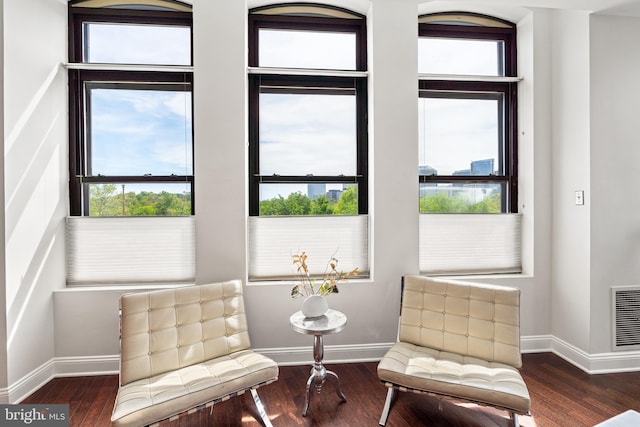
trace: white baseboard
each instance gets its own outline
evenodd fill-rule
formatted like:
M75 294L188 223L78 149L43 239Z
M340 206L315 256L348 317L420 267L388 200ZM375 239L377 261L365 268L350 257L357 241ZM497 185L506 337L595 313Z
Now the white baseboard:
M119 374L119 355L107 355L105 356L68 357L54 358L6 388L0 390L0 403L18 403L55 377L106 375ZM552 352L589 374L640 371L640 351L590 354L551 335L521 337L521 348L523 353ZM376 343L372 344L342 345L328 345L324 347L324 362L328 364L379 361L394 343ZM281 366L289 366L313 363L312 345L301 347L273 348L253 349L271 358Z
M552 348L553 336L549 335L543 335L539 336L531 336L521 337L521 353L530 353L551 352Z
M57 377L83 376L119 374L119 355L108 355L104 356L70 357L63 357L55 358L56 374Z
M118 374L119 370L119 355L108 356L67 357L55 358L50 360L16 382L12 384L6 389L0 389L0 402L4 404L12 404L20 402L52 379L58 377L82 376Z
M358 362L379 361L394 343L377 343L375 344L341 345L328 345L324 346L324 363L345 363ZM255 351L271 358L281 366L287 366L305 364L311 364L314 362L312 345L303 347L271 348L254 349Z
M55 377L55 361L52 359L42 365L30 373L14 383L9 385L7 389L0 391L0 395L3 396L2 402L6 404L11 404L19 402L40 388L50 380Z
M625 351L604 353L590 354L554 336L552 339L551 351L587 373L592 374L614 373L625 372L640 371L640 351Z

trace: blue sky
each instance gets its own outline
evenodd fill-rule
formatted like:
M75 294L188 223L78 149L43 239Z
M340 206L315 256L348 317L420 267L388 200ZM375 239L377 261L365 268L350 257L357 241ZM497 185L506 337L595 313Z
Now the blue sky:
M95 174L167 175L192 173L191 104L190 93L169 91L94 89L92 96L92 137ZM355 136L355 98L350 96L261 94L261 173L287 175L356 174ZM421 100L419 111L419 164L433 166L442 174L468 168L471 161L497 157L497 126L495 101ZM110 63L190 65L190 30L180 27L163 28L143 25L90 24L87 29L91 42L89 62ZM262 30L261 35L260 66L355 69L355 36L347 34L323 34L300 31ZM486 75L497 75L496 42L420 39L417 52L419 72ZM284 198L292 191L306 192L306 185L270 186L263 187L261 199L276 197L280 193ZM433 141L429 146L430 152L426 152L426 140Z
M91 88L91 114L92 174L113 175L189 175L193 173L192 154L192 107L191 92L171 89L158 85L158 90ZM147 25L129 25L90 23L85 28L85 38L91 41L84 60L93 63L110 63L164 65L191 65L190 29L186 27L162 27ZM183 184L170 185L166 184L127 184L127 191L167 191L179 193L190 191L190 187Z
M192 145L191 96L190 92L110 89L93 89L91 95L92 121L91 125L92 157L92 173L106 175L142 175L146 174L159 175L190 175L192 171Z

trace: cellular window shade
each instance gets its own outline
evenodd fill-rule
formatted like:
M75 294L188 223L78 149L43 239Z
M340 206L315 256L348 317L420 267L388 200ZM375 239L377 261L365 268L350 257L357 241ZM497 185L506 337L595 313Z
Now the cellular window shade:
M120 218L108 217L67 217L66 228L67 285L135 284L140 283L191 283L195 281L195 216L187 217L126 217Z
M419 264L421 274L458 274L521 273L521 214L420 214L419 219Z
M321 216L299 217L249 217L248 224L249 251L248 258L248 275L250 281L293 279L296 272L290 255L304 251L309 257L307 261L311 275L322 275L332 254L339 260L337 270L347 272L358 266L361 277L369 277L368 215L357 216Z

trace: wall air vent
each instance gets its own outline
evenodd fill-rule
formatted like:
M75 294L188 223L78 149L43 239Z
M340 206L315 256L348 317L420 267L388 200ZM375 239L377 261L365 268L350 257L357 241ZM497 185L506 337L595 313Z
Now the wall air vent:
M627 350L640 350L640 286L629 286L627 287L612 287L612 303L613 325L613 349L618 351Z

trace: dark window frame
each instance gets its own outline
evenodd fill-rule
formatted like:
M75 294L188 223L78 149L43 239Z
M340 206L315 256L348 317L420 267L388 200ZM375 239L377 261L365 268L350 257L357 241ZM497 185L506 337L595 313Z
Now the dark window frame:
M249 154L248 165L249 199L248 203L250 216L259 216L260 211L259 188L260 184L293 183L307 184L312 183L335 183L356 184L358 197L358 214L368 214L368 118L367 77L353 76L322 75L317 73L302 75L283 71L278 74L262 73L258 72L249 74ZM317 94L319 90L324 94L337 94L352 90L356 97L356 174L351 176L339 175L324 176L302 175L260 175L259 97L263 86L269 87L266 91L286 93L304 93L312 88ZM271 15L254 13L265 8L259 8L249 11L249 59L249 66L259 68L259 30L263 28L275 29L344 32L356 34L356 69L351 71L366 71L367 61L366 18L362 17L357 19L316 16ZM323 70L331 74L331 70Z
M132 176L116 175L112 176L92 175L90 169L90 160L91 150L87 127L89 122L86 116L88 112L88 96L85 89L85 84L90 82L111 84L143 89L147 89L153 86L160 88L172 88L181 87L192 93L191 100L193 111L193 73L189 71L172 71L168 68L160 71L136 71L131 69L130 64L118 70L119 64L109 64L109 69L92 69L72 68L68 70L69 84L69 182L70 216L89 216L89 188L87 184L130 183L189 183L191 195L191 216L195 213L194 192L193 149L191 155L192 175L136 175ZM192 14L185 12L73 7L69 6L69 62L80 64L84 64L83 27L85 22L115 23L122 24L146 24L164 26L176 25L192 29ZM133 64L139 66L144 68L146 64ZM190 56L192 64L193 48ZM194 132L192 125L191 140Z
M419 175L419 183L436 183L481 184L489 183L504 185L507 191L502 193L502 213L518 213L518 175L517 140L518 136L517 125L517 81L491 81L482 79L467 81L453 78L449 80L420 80L418 84L420 97L429 97L429 93L447 93L458 92L450 98L462 98L481 99L485 93L502 93L504 101L504 109L501 119L503 141L499 141L499 150L502 175L464 175ZM504 77L517 77L516 25L504 21L510 28L432 23L419 23L419 37L432 37L503 41Z

